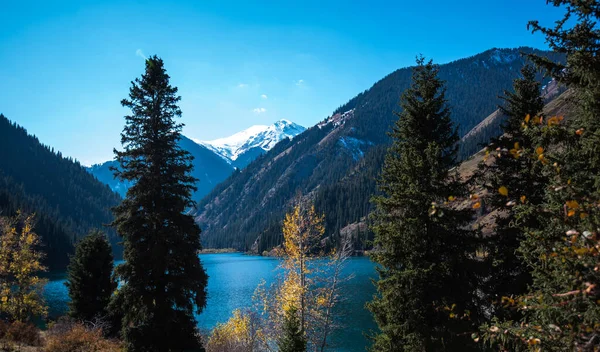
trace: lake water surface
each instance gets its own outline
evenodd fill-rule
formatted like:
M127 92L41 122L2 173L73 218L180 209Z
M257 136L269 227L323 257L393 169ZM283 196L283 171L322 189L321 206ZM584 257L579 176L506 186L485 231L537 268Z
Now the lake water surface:
M234 309L243 309L252 305L252 297L256 288L263 279L268 285L275 279L278 262L276 258L246 255L239 253L228 253L226 254L205 254L199 255L209 276L208 287L208 299L207 306L197 318L199 328L203 330L211 330L217 323L227 321ZM368 342L363 333L375 328L371 315L364 307L365 303L370 300L375 291L370 279L376 277L374 264L366 257L355 257L348 259L344 273L355 275L352 279L345 283L344 290L347 300L341 304L339 308L344 315L343 320L346 324L332 338L333 351L365 351ZM65 282L66 273L55 273L50 276L49 281L45 289L45 295L49 308L50 318L66 314L68 298Z

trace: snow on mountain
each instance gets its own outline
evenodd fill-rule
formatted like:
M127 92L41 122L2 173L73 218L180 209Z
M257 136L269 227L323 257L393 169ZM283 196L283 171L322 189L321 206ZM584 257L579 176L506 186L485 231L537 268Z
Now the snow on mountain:
M268 151L280 141L286 138L292 138L306 130L304 127L287 120L282 119L269 126L265 125L254 125L247 129L230 136L209 141L202 141L194 139L194 141L212 150L230 163L236 160L242 155L259 147L262 151Z
M513 50L507 49L496 49L491 52L490 57L493 60L499 63L510 63L518 59L519 58L519 54L514 52Z
M342 113L337 113L323 121L317 124L318 128L322 128L327 125L331 123L335 127L337 127L345 124L345 123L348 119L353 117L355 109L352 109ZM367 103L363 104L366 105Z
M488 52L488 57L480 60L482 61L475 61L472 63L478 67L480 62L484 68L489 69L492 65L509 64L520 58L519 57L519 54L514 52L514 50L508 49L493 49Z
M364 141L356 138L345 136L347 137L339 137L338 143L349 152L350 152L352 156L355 161L361 159L364 155L364 150L373 145L373 143L369 141Z
M191 139L182 135L179 144L182 149L188 151L194 158L192 176L199 180L196 192L192 195L194 200L198 201L212 190L214 186L229 177L235 168L243 168L260 155L269 150L284 138L292 138L305 130L305 128L287 120L280 120L270 126L262 125L253 126L245 130L228 137L205 142ZM114 160L91 166L85 169L103 183L107 184L114 191L124 197L131 184L127 182L123 182L115 178L111 167L117 167L118 163Z

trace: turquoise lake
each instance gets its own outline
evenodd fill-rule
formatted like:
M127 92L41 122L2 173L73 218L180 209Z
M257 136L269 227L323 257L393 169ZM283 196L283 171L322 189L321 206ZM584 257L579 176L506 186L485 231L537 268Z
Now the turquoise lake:
M246 255L239 253L228 253L226 254L205 254L199 255L209 276L208 287L208 299L207 306L201 314L197 316L198 325L201 330L210 330L218 323L228 320L233 310L251 307L253 294L260 281L264 280L269 284L275 279L278 262L276 258ZM366 257L352 257L346 263L345 274L354 274L353 278L344 284L343 290L346 300L340 304L339 308L344 326L331 337L332 347L328 350L344 352L365 351L368 342L363 333L376 328L371 316L364 307L365 303L371 299L375 291L370 279L376 277L375 265ZM68 296L65 284L65 273L55 273L50 276L44 292L48 304L50 317L56 317L64 314L67 309Z

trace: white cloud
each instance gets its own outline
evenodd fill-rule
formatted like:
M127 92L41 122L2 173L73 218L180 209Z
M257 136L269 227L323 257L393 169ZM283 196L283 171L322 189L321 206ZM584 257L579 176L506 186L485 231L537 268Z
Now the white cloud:
M265 113L266 111L266 109L262 107L258 108L253 109L253 112L257 114Z
M261 97L262 99L266 99L269 97L265 94L262 94Z
M239 83L237 87L240 88L244 88L248 87L248 84L243 83Z
M135 54L140 57L144 59L145 60L147 60L147 58L141 49L137 49Z
M303 86L305 82L303 81L305 80L301 79L297 81L295 81L295 85L298 86Z

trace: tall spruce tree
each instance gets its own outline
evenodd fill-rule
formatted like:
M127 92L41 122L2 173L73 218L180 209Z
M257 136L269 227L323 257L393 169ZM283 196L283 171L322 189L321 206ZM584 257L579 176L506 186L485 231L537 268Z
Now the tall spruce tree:
M131 110L131 115L125 116L126 124L121 137L123 151L114 150L121 170L114 170L117 177L133 184L122 203L115 210L115 226L124 240L124 263L116 268L117 277L124 282L115 300L120 303L123 314L122 333L128 351L166 351L201 350L201 345L196 333L196 324L193 313L202 311L206 304L207 275L197 254L201 248L199 227L185 210L193 204L191 197L196 179L190 176L192 156L178 146L182 124L176 123L175 118L182 116L178 104L177 88L169 85L169 77L160 58L153 56L146 60L145 73L133 82L130 90L129 99L122 100L121 104Z
M544 106L544 101L541 95L541 83L536 80L536 70L534 66L530 64L525 64L521 70L521 77L514 80L513 87L514 92L508 91L504 91L504 96L500 97L505 103L498 108L509 118L502 125L503 132L513 137L513 139L522 140L527 138L526 134L522 133L523 121L528 114L532 118L538 115L542 110ZM494 140L498 142L503 141L508 141L505 135Z
M393 142L387 154L379 183L380 196L374 198L376 209L373 214L375 238L375 249L372 258L378 265L379 279L376 283L378 293L368 305L380 330L373 338L372 351L419 351L470 350L473 344L468 335L478 319L476 289L477 280L475 255L478 241L475 234L467 225L473 216L470 209L460 210L452 204L457 197L465 194L465 189L450 169L454 166L458 137L450 119L450 111L446 103L444 83L438 78L438 67L430 61L426 63L423 58L419 58L413 72L412 86L404 92L401 101L402 110L391 134Z
M533 279L530 291L519 297L506 299L507 304L524 313L521 321L498 319L482 329L484 340L507 350L558 351L596 351L600 349L600 206L600 29L597 24L600 17L600 3L589 0L554 0L552 4L565 10L565 16L552 28L544 28L535 21L530 22L534 32L542 32L553 50L567 54L566 64L556 63L537 57L531 58L572 91L575 109L566 121L560 116L553 116L546 119L524 121L526 131L535 142L535 149L529 152L543 167L542 172L549 178L541 205L525 204L517 206L517 216L533 214L539 218L537 226L522 226L526 236L519 249L526 263L531 267Z
M537 226L537 217L521 214L518 218L513 206L519 203L541 204L544 194L544 186L549 181L541 172L541 164L534 159L523 155L534 146L530 136L523 129L523 123L526 118L532 121L538 117L544 106L539 82L535 79L536 71L532 65L525 65L521 71L522 76L514 81L514 92L505 91L504 105L499 108L507 118L502 127L504 134L494 139L487 148L485 162L481 163L473 178L487 190L486 204L498 211L494 219L495 225L492 236L488 237L487 249L488 253L487 261L490 265L490 275L486 291L495 303L496 315L500 314L501 297L525 293L531 281L530 269L523 261L517 250L524 236L523 225Z
M74 318L85 321L93 321L97 318L105 318L107 314L107 308L111 297L118 284L112 277L113 271L113 259L112 250L105 234L98 230L94 230L79 242L68 267L68 276L66 284L70 298L69 313Z

